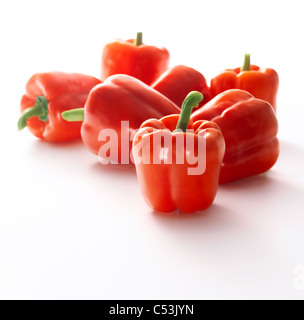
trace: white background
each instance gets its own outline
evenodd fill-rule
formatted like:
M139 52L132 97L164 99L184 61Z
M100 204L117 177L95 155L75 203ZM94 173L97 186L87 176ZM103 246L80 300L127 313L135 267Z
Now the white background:
M201 1L63 1L11 1L1 1L0 8L1 49L0 54L1 122L0 276L0 298L7 299L256 299L304 299L304 285L301 279L304 262L304 172L303 111L304 1ZM86 73L99 77L102 46L113 38L132 38L137 31L143 31L145 43L168 47L171 54L171 65L183 64L196 68L209 80L224 68L241 66L244 52L251 52L253 65L276 68L281 79L278 100L278 116L280 124L281 156L274 168L267 174L220 187L214 205L205 212L191 215L163 215L152 212L142 199L134 169L120 167L108 168L98 164L97 159L80 143L57 145L40 142L27 131L17 132L16 125L19 114L19 103L26 82L33 73L53 70Z

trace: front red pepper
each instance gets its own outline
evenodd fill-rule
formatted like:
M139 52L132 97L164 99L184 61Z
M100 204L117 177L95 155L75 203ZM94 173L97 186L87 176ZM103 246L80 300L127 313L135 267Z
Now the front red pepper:
M54 142L63 142L78 139L81 137L80 133L81 123L69 123L62 119L61 114L63 111L83 107L90 91L94 86L101 83L98 79L87 75L77 74L70 74L59 72L46 73L36 74L30 78L26 86L26 94L22 96L21 105L21 110L22 114L18 123L18 129L21 130L27 126L30 131L37 137L43 140Z
M167 70L151 85L154 89L158 91L174 102L177 106L181 107L184 100L188 93L192 91L197 91L203 94L203 99L199 106L201 106L208 102L211 98L211 93L209 88L207 85L205 77L199 72L192 68L182 65L178 65Z
M274 112L270 104L265 101L259 99L255 99L250 93L242 90L232 89L221 93L201 108L192 114L191 118L193 121L206 120L212 121L220 127L226 142L226 151L220 175L220 183L225 183L266 172L276 163L279 155L279 142L277 138L278 126L278 122Z
M126 41L116 40L109 43L104 47L102 58L101 79L104 80L108 77L115 74L124 74L132 76L140 80L149 85L152 83L168 68L170 56L168 50L165 48L160 48L153 46L143 44L142 39L142 33L137 33L137 39L131 39Z
M202 98L200 92L192 92L187 97L183 105L181 115L170 115L159 120L151 119L143 123L133 142L133 153L138 177L143 195L148 205L153 209L162 212L170 212L177 209L186 213L190 213L208 208L213 203L217 190L220 170L225 150L225 144L224 139L217 125L207 121L189 122L190 115L194 105L198 105ZM186 129L194 131L186 133ZM166 145L166 141L173 142ZM203 163L204 168L200 167Z
M100 138L100 133L104 130L109 130L109 134L114 134L118 144L117 148L113 145L108 144L112 152L106 158L114 162L125 163L131 163L130 155L132 144L132 137L136 131L144 121L150 118L160 118L167 115L181 111L175 104L155 90L145 84L139 80L126 75L115 75L110 77L102 84L95 87L91 92L87 100L84 110L74 110L63 113L63 117L68 121L84 121L82 128L82 138L85 145L94 153L101 156L101 148L106 146L107 142ZM122 127L123 122L127 122L128 127Z

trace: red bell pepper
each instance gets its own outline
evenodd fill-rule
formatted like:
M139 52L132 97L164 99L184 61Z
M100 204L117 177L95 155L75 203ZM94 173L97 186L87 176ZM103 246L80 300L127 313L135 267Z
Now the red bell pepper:
M211 93L213 98L220 93L225 91L229 89L239 89L247 91L253 95L256 98L264 100L271 104L275 112L277 109L276 98L279 85L279 78L277 72L273 69L268 68L266 69L262 69L254 65L250 65L250 55L246 53L244 63L242 68L228 69L218 75L211 80Z
M104 48L102 56L102 60L101 79L104 80L108 77L115 74L126 74L137 78L149 85L153 82L168 68L170 55L167 49L143 44L142 39L142 33L138 33L136 39L131 39L126 41L116 40L107 44Z
M207 102L211 99L211 93L209 88L207 85L205 77L199 72L192 68L183 65L179 65L165 71L151 86L158 91L167 97L177 105L181 107L184 100L188 93L192 91L197 91L203 93L203 99L199 106L201 106Z
M22 114L18 123L18 129L21 130L27 126L30 131L37 137L43 140L54 142L63 142L78 139L81 137L80 131L81 123L69 123L62 119L61 113L66 110L83 107L90 91L94 86L101 83L98 79L87 75L77 74L70 74L59 72L52 72L48 73L42 73L33 75L26 85L26 91L21 100L21 110Z
M97 86L91 91L84 109L74 110L65 112L61 115L68 121L84 121L82 128L82 138L85 145L94 153L101 156L100 151L102 147L106 147L108 142L100 138L100 131L110 129L109 134L114 131L117 135L117 148L109 146L110 155L106 158L114 162L125 163L131 163L130 153L132 146L132 136L144 121L150 118L160 118L167 115L181 111L174 103L158 92L137 79L126 75L115 75L106 79L105 82ZM123 128L122 124L124 121L128 122L128 126Z
M143 195L148 205L153 209L162 212L170 212L177 209L185 213L190 213L208 208L213 202L216 195L220 170L225 150L225 142L218 126L212 122L204 121L193 122L189 120L193 106L197 106L202 99L202 95L198 92L191 92L186 98L182 107L181 115L170 115L159 120L152 119L143 123L133 142L133 153L138 177ZM199 161L203 161L206 169L191 175L189 169L199 168ZM165 142L170 140L173 144L159 143L162 137ZM186 141L193 140L192 148ZM181 139L182 143L178 143ZM205 145L205 149L201 147Z
M245 91L236 89L231 89L220 94L210 101L200 109L193 113L191 117L192 121L205 120L213 121L219 126L225 139L226 145L226 151L220 175L220 183L226 183L247 177L263 173L269 170L277 161L279 154L279 142L277 138L278 126L278 122L274 112L270 104L264 100L256 99L249 93Z

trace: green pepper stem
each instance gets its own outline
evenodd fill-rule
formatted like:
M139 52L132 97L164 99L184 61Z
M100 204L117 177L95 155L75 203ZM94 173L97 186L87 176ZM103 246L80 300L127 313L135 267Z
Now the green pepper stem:
M84 121L84 108L77 108L79 109L68 110L61 113L63 119L69 122Z
M250 61L250 54L246 53L244 59L243 65L241 69L242 73L244 71L249 71L251 70Z
M46 122L48 119L48 103L47 99L43 96L37 96L35 104L35 106L28 108L24 110L19 119L18 124L18 130L20 131L24 129L27 125L27 120L31 119L30 118L38 116L40 120Z
M197 91L191 91L187 96L183 102L181 109L181 113L178 121L176 129L174 132L179 132L181 131L186 132L186 131L188 127L190 118L193 108L197 108L199 104L203 99L203 94Z
M142 45L143 41L142 42L143 34L142 32L138 32L135 40L134 43L135 46L138 46Z

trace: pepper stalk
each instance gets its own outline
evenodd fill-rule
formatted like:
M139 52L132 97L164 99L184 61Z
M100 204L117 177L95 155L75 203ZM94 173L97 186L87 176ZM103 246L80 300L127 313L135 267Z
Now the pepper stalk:
M244 59L243 65L241 69L241 72L245 71L249 71L251 70L250 59L250 54L246 53Z
M27 125L27 120L31 119L30 118L38 116L41 121L46 122L48 119L48 103L47 99L43 96L37 96L35 104L35 106L28 108L24 110L19 119L18 124L18 130L20 131L24 129Z
M73 122L77 121L81 122L84 121L84 108L78 108L76 109L68 110L61 113L63 119L69 122Z
M186 132L187 129L189 124L190 118L193 108L198 108L199 104L203 99L203 94L197 91L191 91L186 97L183 102L181 109L181 113L178 121L177 126L174 132L178 132L183 131L181 132Z
M143 39L143 33L141 32L137 32L137 35L135 40L134 43L135 46L139 46L143 44L142 37Z

